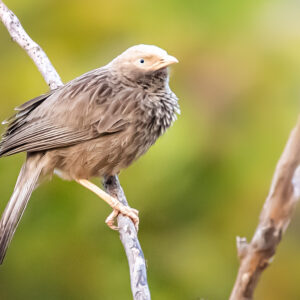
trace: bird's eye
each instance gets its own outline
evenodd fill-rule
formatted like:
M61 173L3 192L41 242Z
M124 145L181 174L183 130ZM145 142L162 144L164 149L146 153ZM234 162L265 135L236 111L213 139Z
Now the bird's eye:
M139 62L143 64L145 61L144 59L140 59L140 61Z

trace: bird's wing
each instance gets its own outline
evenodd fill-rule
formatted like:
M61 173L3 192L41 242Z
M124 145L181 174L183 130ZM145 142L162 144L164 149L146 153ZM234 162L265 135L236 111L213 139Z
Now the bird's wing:
M124 130L130 123L128 111L135 101L128 101L133 98L130 91L114 89L105 72L99 69L88 73L72 81L66 85L54 91L31 100L18 107L18 113L9 120L7 129L0 144L0 156L6 156L21 152L32 152L52 149L69 146L100 137L104 135L116 133Z

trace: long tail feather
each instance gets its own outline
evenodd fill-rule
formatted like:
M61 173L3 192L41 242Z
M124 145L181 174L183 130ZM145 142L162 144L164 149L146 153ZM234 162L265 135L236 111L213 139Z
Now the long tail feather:
M2 264L4 258L7 250L14 234L18 224L23 214L32 193L36 186L42 170L43 164L38 162L39 157L34 156L28 158L24 164L21 170L13 193L2 215L0 222L0 264Z

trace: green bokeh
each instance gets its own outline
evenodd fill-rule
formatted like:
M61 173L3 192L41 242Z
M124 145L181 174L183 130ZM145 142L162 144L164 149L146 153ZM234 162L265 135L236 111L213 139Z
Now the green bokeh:
M6 4L17 14L30 36L42 46L65 82L89 70L103 65L131 45L142 43L159 45L181 61L171 69L171 87L180 99L182 114L171 130L141 159L121 174L120 178L131 206L140 210L141 223L139 236L148 264L149 283L153 299L166 300L227 299L233 286L238 266L235 243L236 235L251 237L257 224L259 213L267 193L275 166L299 111L300 81L300 1L288 0L241 1L237 0L190 1L52 0L6 0ZM79 185L54 178L52 182L45 183L34 193L12 243L4 264L0 269L0 300L37 299L77 300L81 299L126 300L131 298L127 261L117 233L110 231L103 223L110 210L105 203ZM4 119L12 113L13 107L46 91L47 87L38 71L23 50L11 41L4 27L0 25L0 118ZM300 214L298 210L273 262L263 275L256 292L257 299L269 300L286 299L300 299ZM11 194L24 154L0 159L0 209L3 210Z

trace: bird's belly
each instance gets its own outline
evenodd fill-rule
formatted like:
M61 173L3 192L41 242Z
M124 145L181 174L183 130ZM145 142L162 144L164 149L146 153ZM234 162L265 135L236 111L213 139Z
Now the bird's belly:
M80 144L60 149L55 150L56 163L55 165L56 173L63 178L68 180L81 179L88 179L92 177L100 177L118 174L123 169L129 166L132 162L145 153L154 142L155 140L147 138L147 135L139 134L137 132L130 134L117 134L109 135Z

